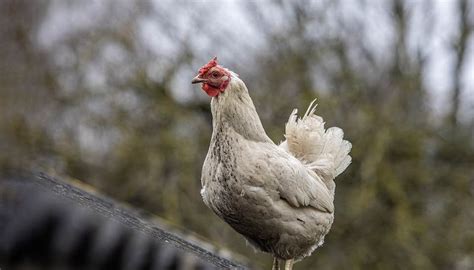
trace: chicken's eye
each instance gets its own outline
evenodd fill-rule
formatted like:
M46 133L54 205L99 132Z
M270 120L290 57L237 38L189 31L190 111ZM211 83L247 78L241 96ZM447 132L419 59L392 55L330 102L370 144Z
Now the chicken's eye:
M212 77L217 78L219 75L219 73L217 72L212 72L211 75Z

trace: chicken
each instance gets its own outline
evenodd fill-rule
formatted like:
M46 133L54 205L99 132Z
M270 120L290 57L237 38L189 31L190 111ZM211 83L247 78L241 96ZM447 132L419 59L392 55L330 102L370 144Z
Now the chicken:
M202 89L212 98L211 103L213 122L213 131L208 152L203 165L201 182L202 186L201 194L204 202L208 207L259 250L273 254L273 269L279 269L281 260L285 261L285 269L292 269L293 263L311 254L317 247L322 245L325 236L330 230L334 217L335 178L347 168L351 161L349 154L352 144L343 139L343 132L340 128L334 127L325 130L323 119L315 114L314 100L302 118L298 118L296 109L292 112L286 125L285 136L286 140L277 146L267 135L262 125L246 86L237 74L219 65L215 57L200 69L192 83L202 83Z

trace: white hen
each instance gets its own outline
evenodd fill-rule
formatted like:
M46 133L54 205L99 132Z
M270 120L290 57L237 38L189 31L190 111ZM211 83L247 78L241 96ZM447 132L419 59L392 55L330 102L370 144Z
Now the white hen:
M211 105L213 120L213 131L209 149L202 171L202 196L206 205L257 248L262 251L272 253L274 257L273 269L279 269L279 260L285 260L285 269L291 269L294 261L309 255L323 243L324 237L329 231L334 217L334 197L335 187L334 178L345 170L351 161L350 152L351 144L343 138L343 130L335 127L325 130L323 119L315 114L314 100L302 118L298 118L295 109L291 114L286 127L286 141L277 146L266 134L245 85L236 74L218 65L215 58L199 70L199 74L193 79L192 83L202 83L202 89L212 98Z

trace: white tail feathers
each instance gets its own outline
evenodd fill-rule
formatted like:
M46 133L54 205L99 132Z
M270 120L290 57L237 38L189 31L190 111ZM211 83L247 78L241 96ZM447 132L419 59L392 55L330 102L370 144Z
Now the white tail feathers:
M310 105L302 118L297 118L297 109L293 110L286 125L285 134L286 141L282 142L280 146L302 161L305 165L316 173L327 183L332 180L346 169L351 162L351 157L349 153L352 147L351 143L343 139L343 130L337 127L332 127L326 130L324 126L323 118L319 116L315 115L316 106L314 101Z

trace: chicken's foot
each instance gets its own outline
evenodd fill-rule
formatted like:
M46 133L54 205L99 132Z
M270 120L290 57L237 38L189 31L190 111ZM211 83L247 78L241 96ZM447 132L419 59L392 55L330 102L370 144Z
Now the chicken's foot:
M273 258L273 263L272 270L280 270L280 260L276 257Z
M294 259L288 259L290 260L286 260L285 263L285 270L292 270L293 265L294 263Z

